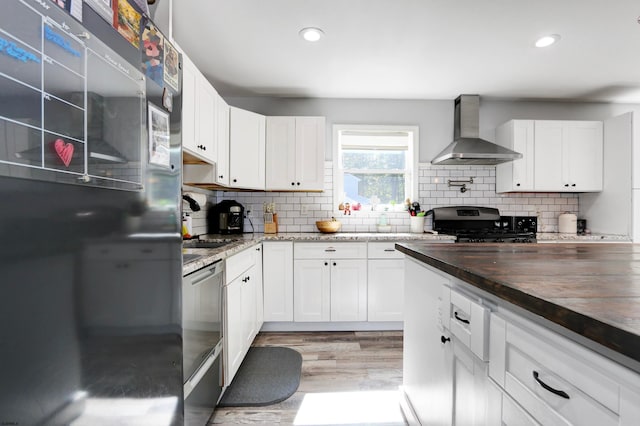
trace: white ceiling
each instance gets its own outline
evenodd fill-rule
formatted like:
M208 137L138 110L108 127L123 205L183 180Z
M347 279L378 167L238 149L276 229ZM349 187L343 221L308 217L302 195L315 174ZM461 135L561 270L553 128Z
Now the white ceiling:
M640 103L640 0L231 0L173 0L173 37L223 96L258 96L407 99L453 99L460 94L475 94L494 99L557 99ZM317 43L306 42L298 36L299 29L313 25L324 30L326 36ZM538 37L553 33L562 35L560 42L544 50L533 46Z

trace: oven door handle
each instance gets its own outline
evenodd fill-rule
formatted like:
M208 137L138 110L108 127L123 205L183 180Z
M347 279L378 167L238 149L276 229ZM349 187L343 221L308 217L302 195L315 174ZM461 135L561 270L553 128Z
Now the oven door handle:
M204 268L204 270L196 272L194 274L187 276L191 281L191 285L196 285L209 278L216 275L222 273L220 262L214 264Z

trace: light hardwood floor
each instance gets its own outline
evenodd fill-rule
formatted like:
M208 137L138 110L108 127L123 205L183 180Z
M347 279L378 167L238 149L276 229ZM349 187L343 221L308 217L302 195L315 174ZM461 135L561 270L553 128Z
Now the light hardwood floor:
M271 406L250 408L217 408L209 420L208 425L254 424L293 425L297 415L301 412L297 424L322 424L328 409L334 417L331 424L353 423L353 418L364 418L385 404L397 409L394 399L402 382L402 332L331 332L259 333L254 342L253 346L285 346L299 351L303 357L301 381L297 392L285 401ZM393 415L390 420L382 423L363 420L360 424L406 425L400 415ZM355 401L350 398L359 398L357 403L349 402L348 413L344 413L344 420L335 422L336 417L340 419L339 406L346 401ZM310 410L312 400L318 400L325 405L317 415ZM308 418L317 419L310 423ZM305 420L300 418L306 413Z

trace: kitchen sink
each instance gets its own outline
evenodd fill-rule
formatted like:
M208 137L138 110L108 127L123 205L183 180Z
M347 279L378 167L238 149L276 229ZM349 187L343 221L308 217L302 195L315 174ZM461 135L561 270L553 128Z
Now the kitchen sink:
M213 249L222 247L231 243L231 241L199 241L188 241L183 243L183 248L198 248Z

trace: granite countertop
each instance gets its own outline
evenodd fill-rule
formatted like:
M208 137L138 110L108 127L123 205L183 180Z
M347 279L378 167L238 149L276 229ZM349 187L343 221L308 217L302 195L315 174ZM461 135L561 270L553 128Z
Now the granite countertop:
M589 242L631 242L630 237L625 235L601 234L584 234L586 235L571 234L543 232L539 232L535 235L538 242L545 241L560 241Z
M334 241L339 242L354 241L358 242L377 241L390 241L394 242L415 240L426 241L455 241L455 237L450 235L443 235L427 233L339 233L326 234L318 232L314 233L290 233L268 234L253 234L249 233L229 235L209 234L199 236L199 241L216 241L229 242L220 248L183 248L183 254L196 254L202 256L194 260L183 264L183 276L187 275L215 262L226 258L262 241Z
M509 302L542 317L595 343L594 349L639 372L640 368L640 245L628 244L583 244L577 243L555 244L471 244L439 245L420 242L400 243L397 248L405 254L443 271L495 296L500 300Z

